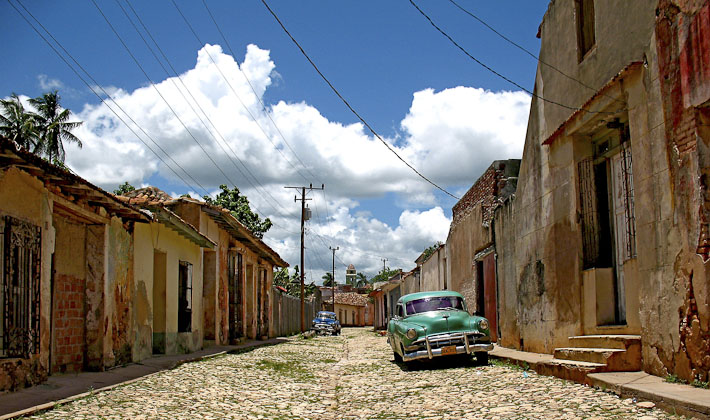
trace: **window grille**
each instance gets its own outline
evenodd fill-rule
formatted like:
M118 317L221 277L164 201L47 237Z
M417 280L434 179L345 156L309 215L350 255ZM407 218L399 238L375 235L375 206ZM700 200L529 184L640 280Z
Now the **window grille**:
M585 269L594 267L599 257L599 216L598 212L594 172L594 164L593 159L589 158L579 162L578 167L580 199L583 251L583 265Z
M229 336L231 340L241 337L242 328L241 307L241 292L242 266L242 255L235 252L230 252L228 260L229 279L229 283L228 287L229 291Z
M2 307L2 319L0 323L0 357L16 357L27 358L32 354L39 354L40 294L41 252L41 228L8 216L0 219L0 231L2 235L0 243L1 264L0 269L0 303Z
M178 332L191 332L192 308L193 299L192 292L192 264L181 260L179 263L178 311Z
M628 142L622 143L621 158L621 166L623 181L623 190L625 221L625 250L624 261L636 257L636 230L635 219L634 196L632 161L632 156L631 149Z

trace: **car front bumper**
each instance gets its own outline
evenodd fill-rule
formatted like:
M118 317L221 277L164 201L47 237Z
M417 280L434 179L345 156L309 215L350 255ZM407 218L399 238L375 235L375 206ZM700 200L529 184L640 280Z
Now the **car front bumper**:
M436 338L432 337L432 341L428 336L425 340L425 348L404 353L403 358L404 362L420 359L430 359L441 356L453 355L453 353L443 354L443 349L454 347L454 345L444 346L438 345L443 341L455 340L457 338L464 343L455 345L456 354L467 354L485 352L489 352L493 350L493 343L469 343L469 339L467 334L452 334L448 335L443 335ZM436 343L437 347L432 347L432 342Z

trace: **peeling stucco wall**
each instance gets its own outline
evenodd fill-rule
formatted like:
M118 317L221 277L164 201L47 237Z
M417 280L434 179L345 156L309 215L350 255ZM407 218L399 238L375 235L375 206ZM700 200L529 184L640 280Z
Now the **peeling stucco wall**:
M108 251L109 255L108 262L106 291L107 319L110 331L110 355L105 362L105 366L122 365L131 362L133 357L134 335L132 329L134 324L133 319L134 295L135 291L134 278L134 266L132 224L124 225L120 219L112 218L108 231Z
M642 301L644 369L658 375L673 373L688 381L696 380L707 381L710 370L710 274L706 263L710 254L708 176L710 166L708 122L710 99L710 57L707 53L710 49L710 6L707 1L687 0L663 0L659 2L656 32L659 76L666 143L662 151L668 156L669 168L667 181L671 191L669 206L672 214L662 227L669 233L664 245L659 250L667 264L655 270L659 286ZM666 322L651 328L658 319L675 321L670 323Z
M51 301L51 256L54 251L54 229L52 225L52 204L50 195L39 180L22 171L15 168L0 171L0 217L7 215L29 222L42 228L42 235L40 301L40 346L39 353L27 359L0 359L0 392L9 391L43 382L47 378L50 364L49 360L51 327L50 323Z
M618 0L595 3L595 24L596 46L581 60L577 52L575 6L573 0L557 0L550 3L540 28L541 40L540 60L552 65L571 77L566 77L546 65L539 64L535 82L536 97L532 98L530 114L515 200L497 211L496 226L496 249L502 253L498 257L500 326L503 344L531 351L551 353L556 347L566 346L568 337L583 333L582 245L577 178L577 162L589 152L588 140L565 134L566 130L549 145L542 145L560 126L572 116L574 111L540 99L559 102L574 108L580 107L592 99L601 88L631 63L645 61L652 65L656 0L629 2ZM579 116L580 126L595 116L590 113ZM634 173L634 184L644 178ZM635 82L640 86L648 80ZM625 80L616 84L624 87ZM608 99L604 93L601 102Z

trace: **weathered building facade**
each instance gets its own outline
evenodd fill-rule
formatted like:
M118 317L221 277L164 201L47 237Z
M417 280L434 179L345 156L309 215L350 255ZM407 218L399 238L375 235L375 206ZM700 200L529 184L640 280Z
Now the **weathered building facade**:
M710 369L710 275L706 264L709 256L707 189L710 93L710 13L707 1L646 0L637 2L577 0L551 0L540 28L541 49L516 197L497 209L493 221L498 267L498 304L500 341L504 346L547 353L569 345L571 336L623 335L640 337L642 369L657 375L675 374L686 380L707 380Z
M132 351L131 336L122 327L130 298L133 281L131 232L135 222L148 222L146 216L84 180L23 150L18 150L11 141L0 139L0 277L0 390L10 390L38 383L53 373L104 369L130 360Z
M425 258L422 253L415 262L419 268L420 276L420 291L435 291L448 289L447 272L446 245L441 243L432 254Z
M515 192L520 164L520 159L494 161L452 209L453 217L445 248L446 272L443 277L447 280L447 288L461 293L466 299L470 311L489 318L494 341L497 331L496 324L497 310L496 291L497 287L496 270L496 256L494 250L495 239L492 223L494 211L500 203Z

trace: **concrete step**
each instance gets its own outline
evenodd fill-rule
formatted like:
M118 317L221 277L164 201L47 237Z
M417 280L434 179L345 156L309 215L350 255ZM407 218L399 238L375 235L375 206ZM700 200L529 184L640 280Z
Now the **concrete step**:
M558 348L554 350L554 359L571 360L592 363L604 364L605 368L601 370L606 372L637 371L641 369L641 365L640 348L638 352L611 348L587 348L572 347L568 348Z
M639 335L586 335L584 336L573 336L568 338L569 340L570 347L587 348L628 349L633 346L641 346L641 339Z
M587 383L587 375L591 373L602 372L606 369L606 365L604 364L562 359L556 359L554 358L544 363L536 364L533 368L538 374L552 376L581 383Z

